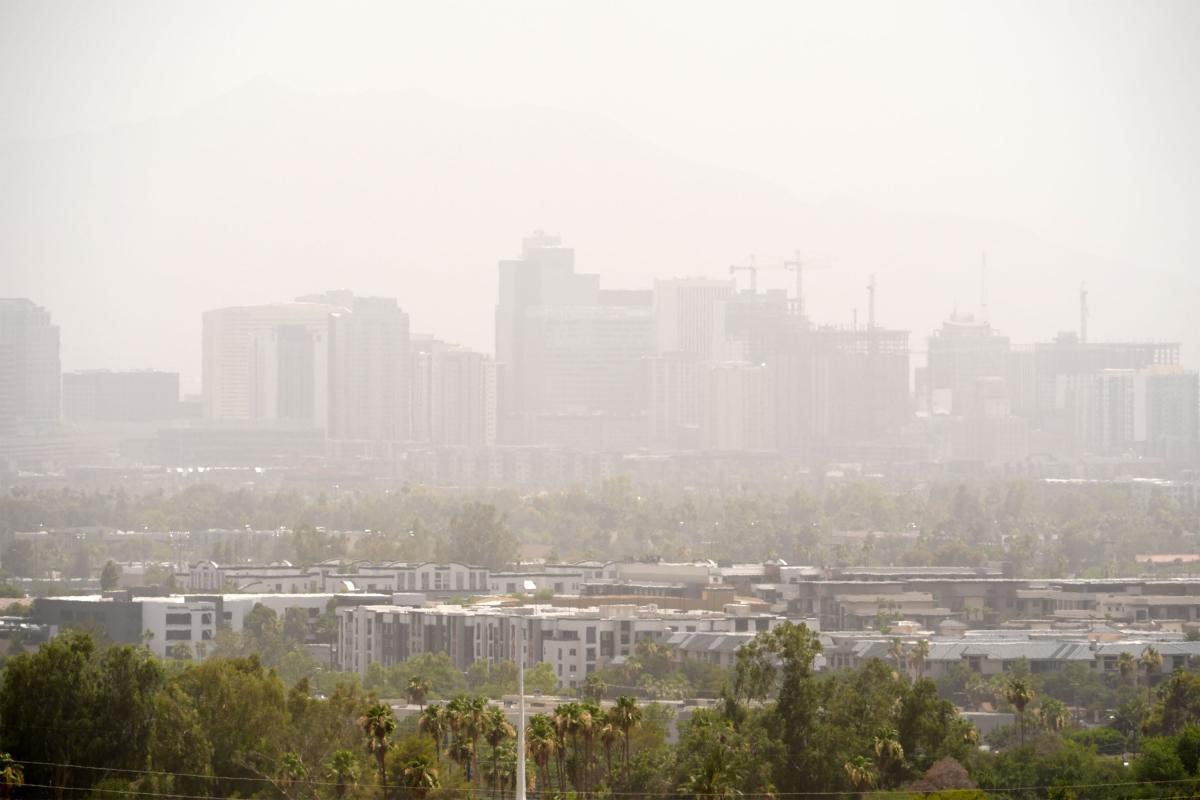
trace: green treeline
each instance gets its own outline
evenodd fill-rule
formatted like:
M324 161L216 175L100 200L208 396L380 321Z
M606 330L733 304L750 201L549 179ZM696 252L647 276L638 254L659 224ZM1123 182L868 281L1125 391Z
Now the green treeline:
M820 641L802 625L785 624L743 646L713 705L692 710L627 694L593 680L585 696L530 715L527 728L528 787L540 797L784 797L805 794L908 796L933 793L957 798L1185 798L1200 789L1200 676L1180 670L1141 690L1145 711L1128 737L1115 725L1086 729L1074 724L1061 701L1039 695L1042 684L1020 673L1004 679L1002 691L1020 721L993 752L981 751L977 734L929 680L915 679L891 662L871 661L860 669L817 674L811 669ZM0 792L10 796L340 798L511 797L516 775L516 734L511 720L474 688L507 689L508 674L447 677L435 661L400 666L371 677L383 695L348 676L321 693L304 677L290 687L257 657L212 657L202 662L158 661L142 646L100 646L86 633L73 631L5 663L0 688ZM380 698L398 691L420 709L399 720ZM639 657L650 662L661 654L644 649Z
M780 557L793 564L977 565L987 561L1009 561L1017 576L1060 577L1068 574L1096 577L1139 572L1133 557L1142 552L1191 552L1196 520L1152 490L1135 495L1129 486L998 480L912 485L856 480L782 490L735 484L695 490L635 484L618 477L593 488L520 494L514 491L439 492L415 486L385 491L226 490L201 484L173 494L149 493L13 490L0 498L0 542L11 532L88 525L110 526L126 530L288 530L280 536L240 536L185 554L190 558L211 558L222 563L287 559L304 565L326 560L458 560L498 567L515 560L520 545L540 545L551 559L632 558L761 560ZM0 559L9 574L36 577L59 569L70 575L98 574L107 560L179 559L179 543L131 541L100 546L76 542L51 545L9 541ZM330 531L371 531L353 539ZM856 538L836 536L840 531L864 532Z

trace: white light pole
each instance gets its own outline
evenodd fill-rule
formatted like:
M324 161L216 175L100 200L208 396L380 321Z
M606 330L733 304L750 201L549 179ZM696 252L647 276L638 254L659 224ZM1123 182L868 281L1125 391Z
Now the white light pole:
M518 650L518 677L519 711L517 738L517 750L516 783L514 800L526 800L526 746L525 742L526 724L524 675L525 663L525 621L521 617L521 625Z

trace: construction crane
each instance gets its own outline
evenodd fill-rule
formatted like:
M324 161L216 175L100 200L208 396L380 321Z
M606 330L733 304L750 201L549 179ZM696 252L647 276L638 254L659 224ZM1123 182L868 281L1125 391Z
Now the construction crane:
M867 286L869 309L868 310L868 330L874 330L876 326L875 308L876 286L875 274L871 274L869 282Z
M730 274L734 275L739 271L746 271L750 273L750 290L752 295L757 295L757 273L759 268L755 264L755 258L752 253L749 257L749 261L748 265L731 265L729 269Z
M803 271L804 263L801 258L799 250L794 253L794 260L784 262L783 268L795 272L795 286L794 313L799 317L804 318L803 285Z

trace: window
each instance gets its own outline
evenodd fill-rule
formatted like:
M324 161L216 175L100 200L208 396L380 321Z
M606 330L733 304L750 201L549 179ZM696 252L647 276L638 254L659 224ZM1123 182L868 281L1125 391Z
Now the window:
M192 637L190 629L166 630L166 641L190 641Z
M166 614L166 625L191 625L191 613L183 612L185 613L170 613Z
M588 626L586 630L585 637L586 635L586 642L589 644L594 644L596 640L596 628L593 626Z
M233 615L231 611L225 611L221 614L224 621L231 621Z
M212 625L212 612L204 612L201 617L201 623L205 625Z
M588 647L586 651L586 659L589 661L596 661L596 648L592 647Z
M568 655L573 657L577 655L577 651L576 648L570 648L568 654Z

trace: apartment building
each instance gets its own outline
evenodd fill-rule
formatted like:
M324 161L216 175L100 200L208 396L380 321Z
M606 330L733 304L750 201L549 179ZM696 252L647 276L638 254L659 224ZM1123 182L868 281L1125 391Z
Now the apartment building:
M420 608L395 605L365 605L338 609L337 668L364 674L372 662L390 666L426 652L446 653L458 669L465 670L477 661L493 662L517 659L521 641L525 642L524 658L527 667L543 661L552 665L562 689L580 688L589 674L617 660L629 657L640 640L666 641L673 633L726 631L750 634L769 629L781 622L783 617L750 613L746 607L732 606L721 612L664 610L653 606L612 605L578 609L547 606L441 606Z

